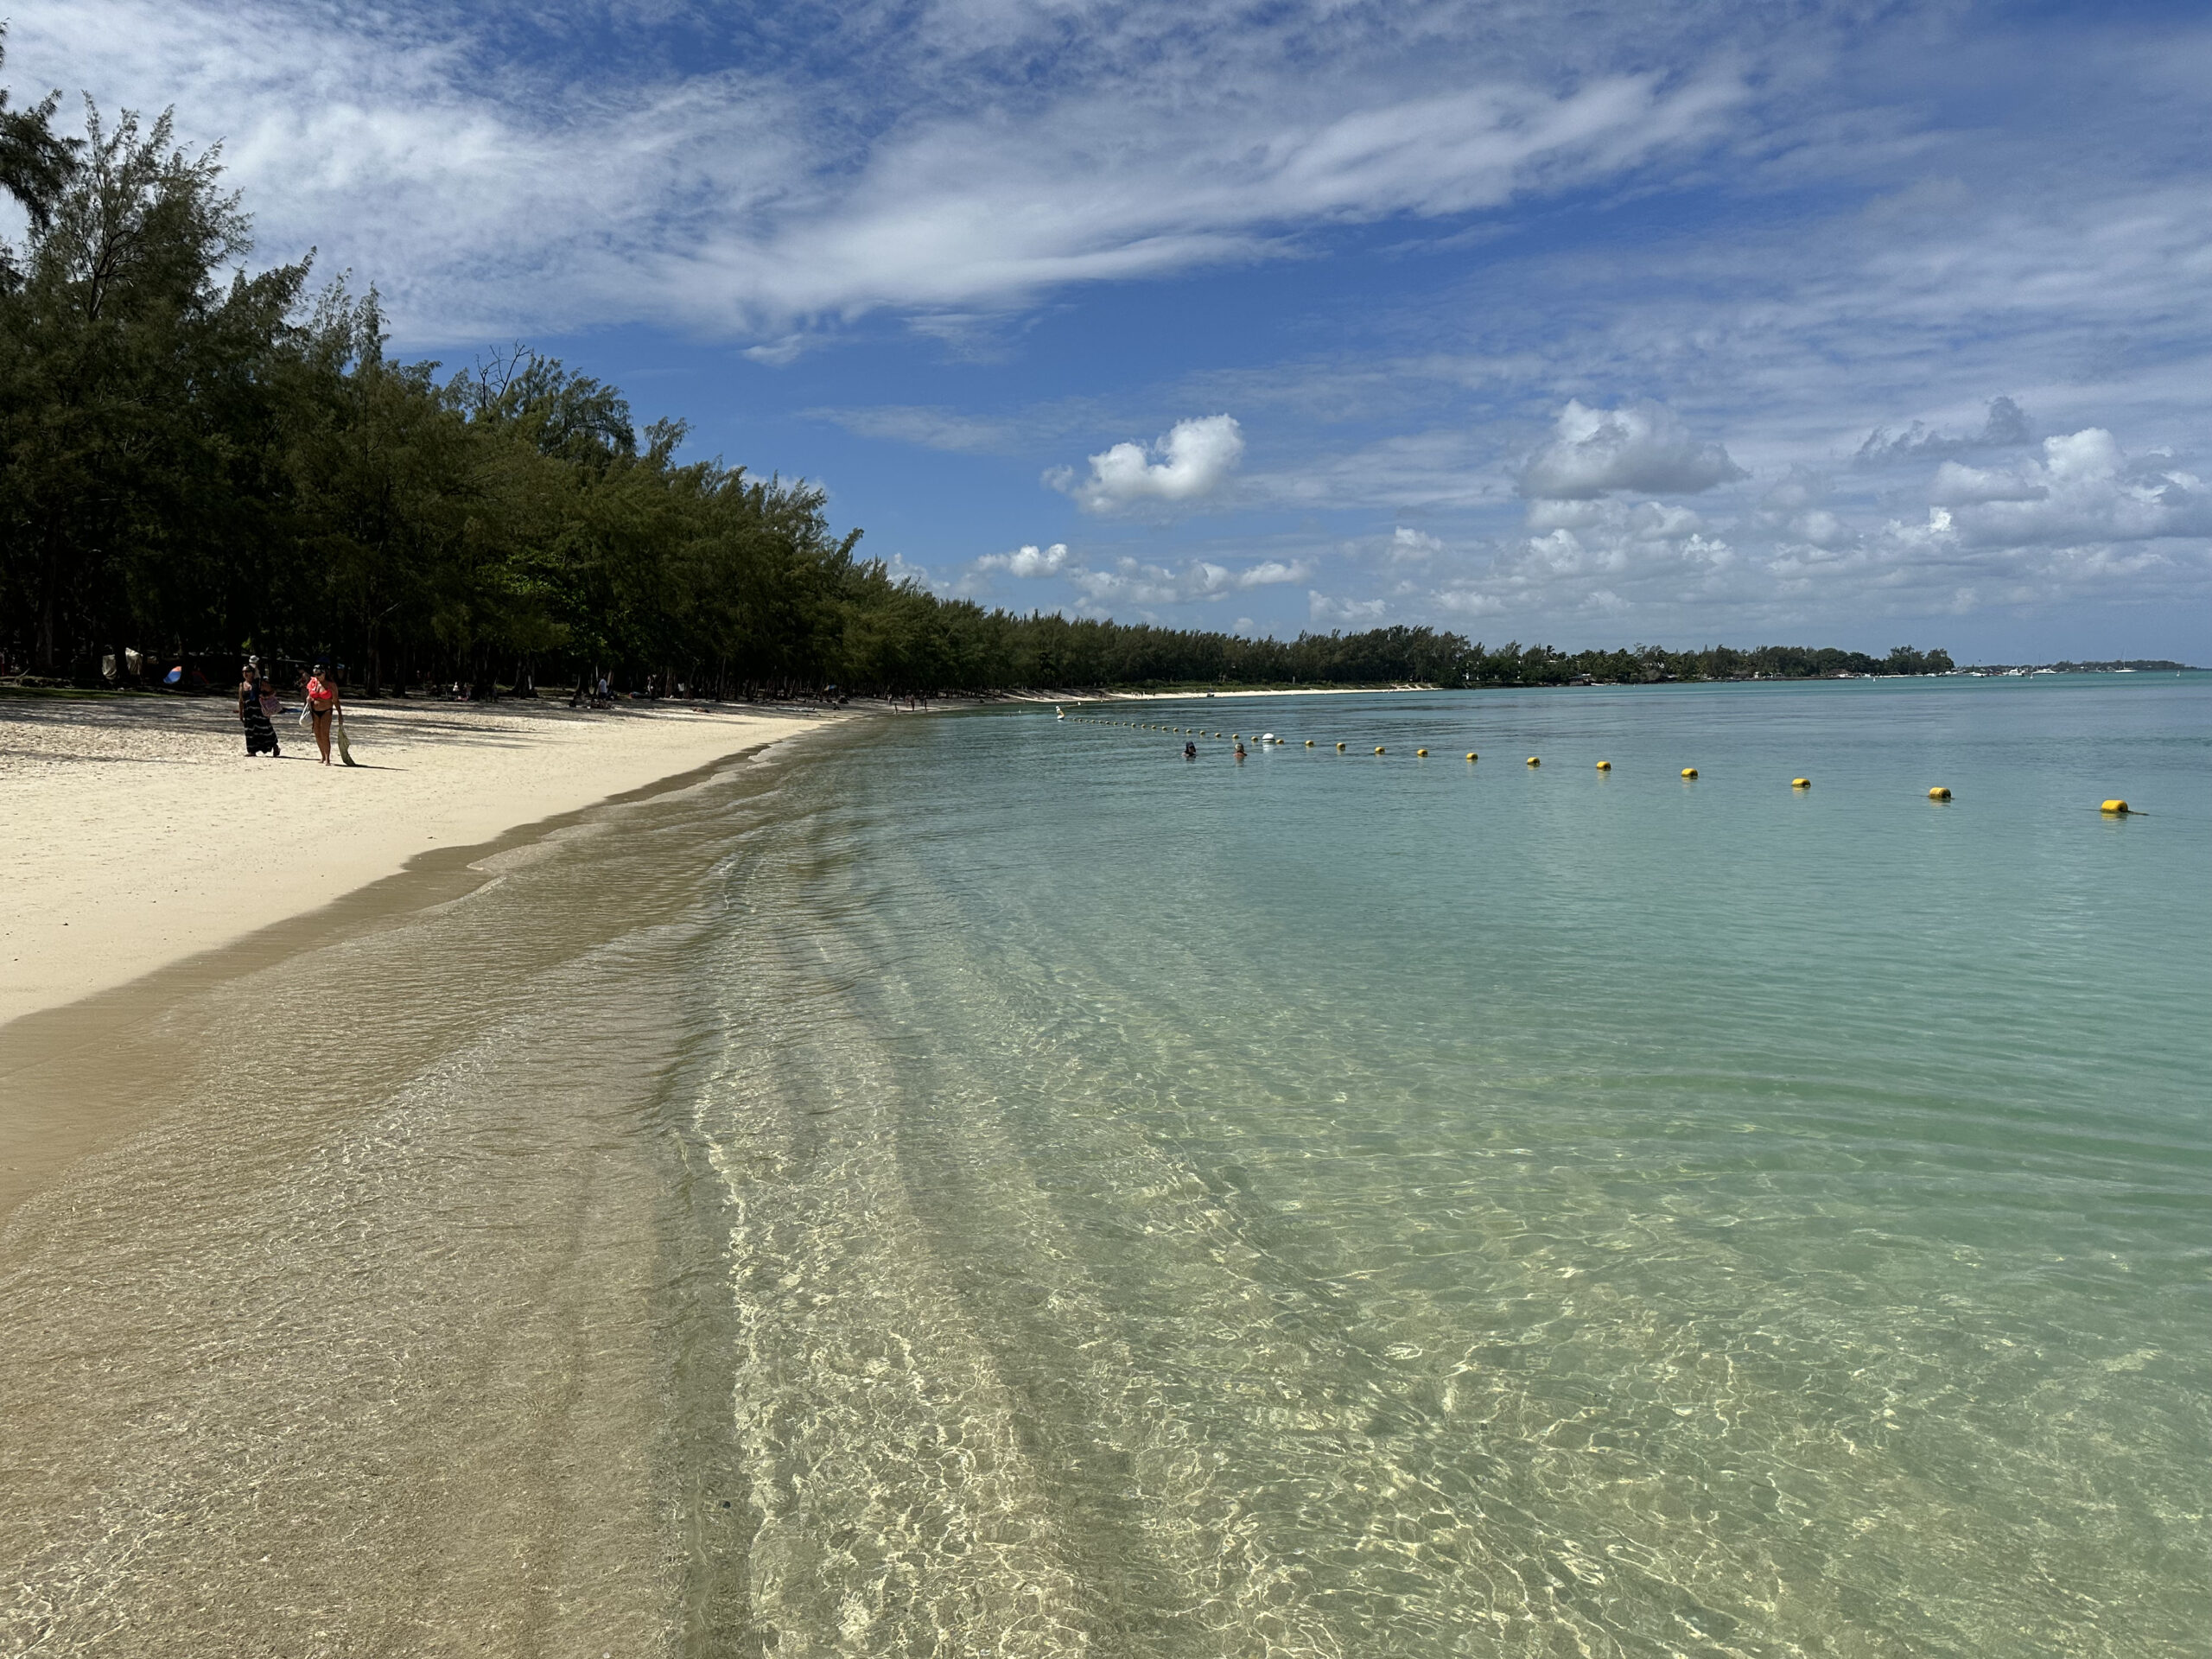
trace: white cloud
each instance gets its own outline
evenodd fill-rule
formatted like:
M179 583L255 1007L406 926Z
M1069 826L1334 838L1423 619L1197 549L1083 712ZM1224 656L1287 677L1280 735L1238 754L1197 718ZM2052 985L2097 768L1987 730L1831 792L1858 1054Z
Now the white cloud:
M969 7L842 10L836 61L766 48L774 33L715 55L729 67L671 75L667 64L748 27L657 5L598 31L498 9L410 3L354 9L253 0L73 0L17 14L10 67L38 82L89 86L103 102L155 110L174 103L190 140L229 139L228 158L276 251L315 244L392 296L403 338L448 338L517 325L650 319L758 337L760 360L786 361L809 340L798 324L842 321L885 307L971 321L1058 286L1294 253L1284 233L1342 220L1452 214L1625 170L1718 137L1748 94L1718 45L1662 73L1569 70L1536 53L1524 67L1475 50L1447 17L1383 24L1327 3L1290 8L1263 29L1229 7L998 8L995 25L977 29ZM1412 31L1459 61L1450 91L1386 70ZM1008 82L1009 61L1052 66Z
M1656 404L1631 404L1614 410L1596 410L1572 399L1557 416L1554 439L1532 455L1521 478L1521 492L1529 497L1569 500L1588 499L1617 489L1662 493L1694 493L1748 476L1718 442L1700 442L1674 411Z
M1932 430L1916 418L1903 431L1895 433L1878 426L1863 442L1856 457L1864 465L1907 458L1929 458L1954 455L1980 448L2019 446L2031 442L2031 428L2024 412L2012 397L2000 396L1989 402L1982 431L1978 435L1948 435Z
M1308 591L1308 620L1318 626L1359 629L1376 626L1389 613L1389 601L1383 599L1359 599L1331 595L1317 591Z
M1183 504L1200 500L1214 493L1238 465L1245 445L1236 420L1225 414L1181 421L1151 447L1124 442L1089 458L1089 476L1077 480L1071 468L1057 468L1046 475L1048 484L1071 495L1085 512L1110 512L1155 503Z
M1948 510L1961 540L1967 545L1997 548L2056 547L2212 536L2212 499L2199 478L2158 454L2131 461L2110 432L2099 427L2044 440L2042 458L2007 472L1985 472L1945 461L1929 487L1930 502Z
M948 585L932 579L927 567L910 563L895 552L882 561L887 575L893 583L900 586L915 585L936 592L949 591Z
M1026 544L1011 553L983 556L974 562L980 570L1003 570L1018 578L1031 579L1059 575L1069 563L1069 550L1065 543L1056 543L1041 549L1034 544Z
M1217 600L1257 588L1308 581L1314 569L1311 562L1271 559L1238 569L1205 559L1194 559L1179 569L1124 556L1109 569L1072 568L1067 577L1093 606L1103 607L1122 602L1152 607Z
M1929 491L1930 502L1948 507L1996 501L2037 500L2048 497L2048 487L2021 473L1979 469L1946 460L1938 468Z
M1631 505L1616 499L1601 498L1580 500L1543 499L1530 501L1525 514L1526 527L1535 531L1599 531L1621 542L1659 542L1688 535L1704 527L1706 521L1696 511L1682 505L1650 502Z
M947 452L962 453L1002 452L1018 447L1020 435L1012 423L974 417L937 405L874 405L851 408L825 407L804 410L805 417L829 421L857 435L888 440Z

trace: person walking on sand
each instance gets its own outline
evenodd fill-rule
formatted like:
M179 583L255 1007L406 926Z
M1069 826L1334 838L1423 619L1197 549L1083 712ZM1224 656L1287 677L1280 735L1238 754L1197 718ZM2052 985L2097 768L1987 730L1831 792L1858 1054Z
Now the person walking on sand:
M274 757L282 754L275 732L264 707L263 686L257 668L250 662L244 669L238 692L238 711L245 734L247 756L265 753Z
M320 752L321 765L331 765L332 724L334 715L340 706L340 698L334 679L326 664L317 663L304 690L314 734Z

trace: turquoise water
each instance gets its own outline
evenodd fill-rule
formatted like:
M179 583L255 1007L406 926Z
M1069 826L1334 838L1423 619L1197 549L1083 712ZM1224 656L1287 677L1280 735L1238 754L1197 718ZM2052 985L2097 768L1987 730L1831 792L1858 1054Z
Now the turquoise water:
M724 1196L734 1327L729 1463L756 1527L738 1571L750 1637L777 1653L2185 1655L2205 1650L2211 1150L2204 1076L2212 1052L2212 677L2117 677L1222 700L874 721L810 753L732 833L698 948L700 1038L681 1097ZM1128 721L1287 737L1245 760Z

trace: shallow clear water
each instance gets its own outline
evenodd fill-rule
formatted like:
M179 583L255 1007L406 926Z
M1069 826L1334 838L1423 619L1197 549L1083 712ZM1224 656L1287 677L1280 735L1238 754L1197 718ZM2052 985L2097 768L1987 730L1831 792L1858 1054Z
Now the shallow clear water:
M2197 1656L2205 1649L2212 1061L2212 676L1126 703L1064 721L1042 707L857 722L420 880L195 976L132 988L104 1033L38 1047L29 1021L0 1030L0 1105L137 1106L132 1129L0 1221L0 1653L1046 1655ZM1286 735L1246 760L1135 724Z
M2202 1650L2212 1145L2203 1081L2212 976L2212 682L2142 677L1122 704L877 723L798 769L725 866L697 995L720 1033L682 1088L731 1201L737 1452L754 1512L747 1617L784 1651L1241 1653L2177 1654ZM1129 721L1288 738L1245 760Z

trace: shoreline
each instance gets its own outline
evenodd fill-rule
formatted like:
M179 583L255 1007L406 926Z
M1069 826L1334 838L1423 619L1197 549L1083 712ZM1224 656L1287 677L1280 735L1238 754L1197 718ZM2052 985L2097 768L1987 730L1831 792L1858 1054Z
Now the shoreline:
M720 919L713 870L776 813L796 756L782 739L827 722L779 722L746 749L478 842L412 855L399 874L119 987L0 1026L0 1280L15 1360L0 1385L0 1461L10 1472L0 1546L21 1592L0 1610L0 1648L82 1652L123 1637L134 1653L516 1653L669 1650L716 1560L747 1540L739 1471L695 1454L727 1439L729 1333L715 1289L728 1278L712 1214L695 1212L686 1080L694 1080L694 950Z
M310 738L289 713L278 721L283 759L248 759L228 699L0 699L0 845L10 861L10 903L0 918L0 1027L120 988L314 912L410 868L419 855L448 848L480 849L544 822L654 786L842 718L827 711L779 708L741 714L705 708L581 712L555 707L366 703L346 709L359 766L321 768Z
M462 899L499 880L514 858L531 858L569 832L594 826L614 809L637 806L711 782L741 760L760 760L792 738L840 721L779 716L743 717L761 730L730 734L705 760L557 810L499 824L486 836L423 845L387 840L370 854L397 861L359 882L344 882L328 870L318 873L335 892L289 891L296 904L278 914L234 907L229 931L195 939L181 934L158 961L133 961L130 972L70 995L54 995L0 1022L0 1082L22 1109L0 1112L0 1230L21 1205L66 1179L80 1160L133 1138L166 1115L179 1045L193 1043L194 1008L207 1007L230 986L333 946L362 940ZM557 779L569 791L610 781L605 770ZM21 938L36 924L10 917L5 932ZM51 935L83 914L43 920ZM514 817L512 804L483 810L503 819ZM82 938L97 944L100 930L88 925ZM98 1072L98 1087L87 1084L87 1065Z

